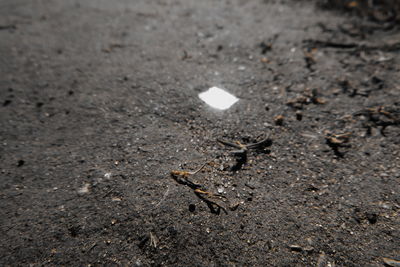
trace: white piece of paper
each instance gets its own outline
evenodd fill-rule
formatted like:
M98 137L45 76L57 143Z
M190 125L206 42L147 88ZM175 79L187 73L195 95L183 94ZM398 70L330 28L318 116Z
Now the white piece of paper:
M199 94L199 98L212 107L221 110L225 110L229 108L239 100L238 98L222 89L217 87L211 87L206 91L202 93Z

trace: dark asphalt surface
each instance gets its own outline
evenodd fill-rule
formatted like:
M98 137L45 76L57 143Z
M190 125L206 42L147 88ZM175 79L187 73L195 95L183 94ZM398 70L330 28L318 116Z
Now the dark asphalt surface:
M0 266L319 266L384 266L384 257L400 261L400 136L399 35L397 28L340 12L318 8L314 1L170 0L71 1L51 0L1 0L0 8ZM208 107L197 95L213 86L223 88L241 99L228 110L220 111ZM268 145L247 151L247 160L241 165L228 147L218 143L219 139L245 144L258 142L269 137ZM169 175L172 170L193 171L205 164L204 170L188 178L201 189L195 189ZM209 205L222 208L217 215Z

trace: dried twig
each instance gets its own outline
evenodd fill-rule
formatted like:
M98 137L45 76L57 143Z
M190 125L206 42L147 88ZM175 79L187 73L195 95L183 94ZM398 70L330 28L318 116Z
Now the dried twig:
M216 140L220 143L226 146L227 146L239 149L230 152L236 156L237 156L237 161L236 165L232 167L233 172L234 171L239 170L247 161L247 153L249 149L260 149L270 145L272 141L268 136L267 138L266 138L259 142L248 144L247 145L243 144L238 141L234 142L229 142L224 140L218 139Z
M176 182L180 184L185 185L192 189L196 196L200 199L206 203L212 213L216 214L220 214L220 210L222 210L226 213L227 213L226 209L214 201L213 201L208 198L219 197L219 198L224 197L218 194L214 194L209 192L205 189L205 187L200 184L197 184L189 180L189 176L197 174L206 164L203 164L199 169L193 172L187 171L177 171L175 170L171 171L171 176Z
M349 147L352 145L348 144L352 133L334 134L330 132L327 131L325 134L326 134L325 138L327 143L332 149L334 151L335 155L342 158L344 155L344 153L339 151L339 148L342 147Z

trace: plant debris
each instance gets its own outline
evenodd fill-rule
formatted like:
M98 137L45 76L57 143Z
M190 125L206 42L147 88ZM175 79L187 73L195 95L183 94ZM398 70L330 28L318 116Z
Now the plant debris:
M242 168L242 167L247 161L247 153L249 149L262 149L267 146L269 146L272 144L272 140L268 137L259 142L245 145L238 141L234 142L229 142L224 140L218 139L216 140L220 143L226 146L232 147L238 149L230 152L235 155L237 157L237 161L235 165L232 167L232 171L236 171Z
M286 102L287 105L292 107L296 109L303 109L304 104L305 105L314 104L325 104L326 102L324 99L319 97L319 94L317 89L316 88L312 89L309 88L305 89L301 96L297 97L298 98L291 99Z
M316 63L316 61L314 57L314 55L317 51L317 49L315 48L306 48L304 51L304 59L306 64L306 68L310 70L310 71L314 71L313 67Z
M383 136L385 136L385 129L389 126L400 126L400 105L392 106L380 106L369 108L364 109L353 114L353 116L357 117L361 116L365 117L363 123L363 127L367 129L367 135L371 135L372 131L371 130L372 128L381 127L380 131Z
M200 184L194 182L189 179L189 177L194 175L201 171L207 163L204 163L198 170L194 171L186 171L172 170L170 173L171 177L179 184L187 186L192 189L196 196L204 202L206 203L212 213L216 214L220 214L221 210L227 213L227 210L221 205L214 200L226 199L226 197L220 194L217 194L207 191L206 187ZM268 137L259 142L247 144L245 145L238 141L234 142L229 142L221 139L217 139L218 142L226 146L237 148L238 150L231 151L237 158L237 163L232 168L233 171L239 170L246 163L247 159L247 153L249 149L261 149L272 144L272 140ZM235 204L230 207L231 210L236 210L239 204ZM189 205L189 209L192 213L195 209L194 205Z
M0 30L5 30L10 29L14 30L18 28L17 27L15 24L9 24L7 25L0 25Z
M388 52L396 52L400 50L400 42L389 42L381 44L361 43L341 43L333 41L315 40L305 40L303 41L307 46L311 47L332 48L341 49L352 52L359 51L374 51L376 50Z
M219 194L215 194L207 191L204 186L193 182L189 180L189 176L194 175L201 171L206 164L205 164L197 170L193 172L185 171L177 171L175 170L171 171L171 176L176 182L180 184L185 185L192 189L196 196L200 199L206 203L212 213L216 214L220 214L221 209L226 213L227 213L226 209L222 206L216 202L210 199L220 199L225 197Z
M399 267L400 265L400 261L384 257L382 259L385 265L393 267Z
M284 121L284 117L283 115L279 115L275 117L274 120L275 124L279 126L282 126Z
M219 194L210 193L210 192L199 189L195 189L194 192L196 195L198 197L206 203L209 208L211 212L218 215L222 209L227 215L227 210L222 206L216 202L212 200L210 200L210 198L217 199L225 198L225 197Z
M335 154L337 156L342 158L344 155L344 153L339 151L339 148L344 148L342 147L348 148L352 146L349 143L352 133L334 134L328 131L325 132L325 137L327 144L331 147Z

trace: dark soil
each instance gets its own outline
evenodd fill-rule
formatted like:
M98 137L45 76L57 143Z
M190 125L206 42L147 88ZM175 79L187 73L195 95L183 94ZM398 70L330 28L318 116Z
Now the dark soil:
M119 1L3 0L0 4L0 170L0 266L120 266L384 266L384 257L400 261L400 33L395 19L367 16L319 5L312 1L176 0L160 1ZM241 99L228 111L217 111L207 107L197 96L211 86L220 86ZM247 151L245 158L230 153L233 149L218 143L216 139L254 143L270 137L265 146ZM171 170L193 171L208 163L198 174L189 177L192 185L170 177Z

